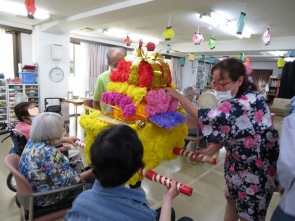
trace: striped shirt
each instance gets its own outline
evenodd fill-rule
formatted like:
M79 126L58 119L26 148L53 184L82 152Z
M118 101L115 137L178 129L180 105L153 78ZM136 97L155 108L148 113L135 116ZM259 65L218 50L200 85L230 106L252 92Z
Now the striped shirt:
M100 183L96 180L91 190L85 191L78 196L73 203L72 209L67 212L66 217L66 221L91 221L98 220L109 221L107 220L114 221L118 220L123 221L139 221L147 221L156 220L157 212L149 208L149 204L146 198L145 193L142 188L132 189L123 186L119 186L112 188L106 188L102 187Z

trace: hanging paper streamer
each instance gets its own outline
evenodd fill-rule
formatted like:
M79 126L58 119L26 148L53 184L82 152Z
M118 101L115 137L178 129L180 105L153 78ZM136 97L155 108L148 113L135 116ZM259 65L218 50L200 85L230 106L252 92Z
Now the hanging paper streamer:
M214 64L215 62L215 57L210 57L209 62L210 64Z
M167 44L165 48L167 53L169 53L171 49L171 48L170 44Z
M193 55L195 54L190 54L189 56L189 60L192 61L194 61L195 56Z
M25 0L25 3L28 15L27 13L27 17L29 17L27 18L34 19L34 15L36 10L35 4L35 0Z
M262 36L262 40L266 46L270 44L271 36L270 30L268 27L267 29Z
M245 59L245 53L240 53L240 55L238 57L239 60L244 61Z
M284 57L280 57L278 60L277 64L278 66L278 68L283 68L285 64L285 62Z
M205 57L203 53L200 57L199 61L204 62L205 61Z
M214 49L216 45L216 41L214 37L211 37L208 43L208 44L210 48L210 50Z
M128 47L129 46L131 46L129 45L133 42L132 41L128 35L127 36L124 41Z
M170 41L172 37L173 38L175 34L175 33L173 29L172 30L171 19L171 15L169 15L168 21L168 25L165 31L163 32L162 33L163 37L164 35L165 41Z
M243 30L244 30L246 19L246 13L242 12L241 13L239 19L237 23L237 31L236 33L240 35L242 35Z
M182 57L180 59L180 66L184 66L185 64L185 59L186 58Z

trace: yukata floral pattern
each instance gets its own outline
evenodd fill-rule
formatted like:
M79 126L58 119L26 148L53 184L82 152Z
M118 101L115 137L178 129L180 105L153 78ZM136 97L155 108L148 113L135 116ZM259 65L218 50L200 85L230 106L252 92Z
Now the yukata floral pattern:
M264 220L269 202L270 202L273 192L277 186L277 181L276 164L279 154L278 133L273 127L271 119L271 114L263 96L255 92L248 91L241 96L231 100L223 102L213 109L199 109L199 125L208 142L215 143L223 143L226 148L227 152L224 166L226 183L225 196L232 200L236 200L237 204L237 211L239 215L247 220L254 221Z
M46 141L37 142L32 140L29 140L26 145L25 149L24 149L20 160L19 169L20 173L28 180L34 192L41 192L56 189L70 185L78 183L80 180L80 178L76 171L71 167L68 159L56 148L48 142ZM60 193L37 197L35 201L35 205L42 206L47 206L56 203L65 197L70 191L64 191Z

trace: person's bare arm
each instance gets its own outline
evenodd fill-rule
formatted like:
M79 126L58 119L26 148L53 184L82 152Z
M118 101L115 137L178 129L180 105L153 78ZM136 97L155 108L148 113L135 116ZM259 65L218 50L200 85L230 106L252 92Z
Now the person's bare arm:
M199 108L196 106L189 100L176 91L175 89L167 87L167 88L164 89L168 92L166 93L170 94L173 97L178 100L183 107L191 116L197 120L198 120L198 112Z
M100 103L100 101L97 101L93 100L93 108L97 110L101 110Z
M86 179L93 174L93 169L90 169L86 171L81 173L80 176L80 180L85 180Z
M195 152L198 153L202 154L206 156L212 156L223 147L223 143L218 143L220 144L212 144L207 148L205 150L201 150Z
M176 187L176 180L175 182L173 179L171 188L163 195L163 199L161 211L160 217L159 221L166 221L171 220L172 202L172 201L179 193L179 192Z

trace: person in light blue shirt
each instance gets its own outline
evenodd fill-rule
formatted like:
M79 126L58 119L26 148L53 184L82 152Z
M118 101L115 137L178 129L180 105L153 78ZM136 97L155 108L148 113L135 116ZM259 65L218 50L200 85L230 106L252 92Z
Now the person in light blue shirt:
M287 105L286 112L286 117L290 115L291 113L295 113L295 96L294 96Z
M72 209L67 212L66 217L66 221L78 221L83 220L92 221L96 220L111 221L117 220L124 221L130 221L175 220L175 216L174 211L171 206L172 201L179 193L176 188L176 182L174 181L172 186L163 196L162 208L157 211L150 209L145 193L141 187L133 189L125 187L126 182L141 168L145 166L142 160L143 154L143 147L135 131L130 127L126 125L113 125L101 132L96 138L91 147L90 151L92 167L97 180L91 190L85 191L78 196L73 203ZM179 220L186 221L193 221L190 218L184 217Z

